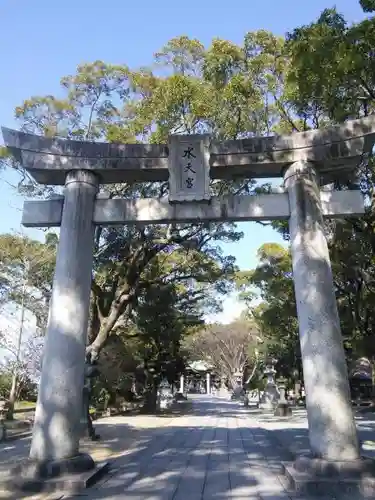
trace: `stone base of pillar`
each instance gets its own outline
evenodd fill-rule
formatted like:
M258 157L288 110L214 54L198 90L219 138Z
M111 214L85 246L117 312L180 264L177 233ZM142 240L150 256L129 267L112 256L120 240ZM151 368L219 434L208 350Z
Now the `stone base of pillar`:
M107 462L96 465L94 461L90 455L82 453L68 459L39 461L30 459L14 467L10 472L10 477L6 482L9 489L15 491L32 493L62 491L65 493L76 493L94 484L108 469L109 465Z
M332 461L306 456L301 456L291 465L283 465L283 471L289 488L298 494L309 495L342 495L346 493L351 493L351 498L355 498L357 494L361 494L365 498L374 498L375 490L375 461L370 458L363 458L353 461Z

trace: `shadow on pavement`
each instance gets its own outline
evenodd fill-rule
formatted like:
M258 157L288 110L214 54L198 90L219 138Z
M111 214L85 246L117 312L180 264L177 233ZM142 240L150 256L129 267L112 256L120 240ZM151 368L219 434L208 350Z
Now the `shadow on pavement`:
M275 428L271 428L272 414L264 425L259 422L259 414L252 415L252 409L246 409L235 403L206 397L193 399L194 405L183 418L148 417L128 416L125 424L115 417L111 418L96 422L96 428L104 440L94 444L112 457L110 472L98 484L76 496L65 496L64 500L94 499L113 500L210 500L238 499L261 500L287 500L291 497L285 493L283 481L280 475L280 463L294 461L295 455L308 451L308 429L303 427L293 426L293 422L274 420ZM0 449L0 468L9 467L9 460L12 452L16 458L26 454L31 439L23 439L16 443L10 443L6 451L7 442ZM361 419L359 423L360 439L374 439L375 421ZM13 500L20 500L20 496L15 495ZM303 415L295 415L299 421ZM346 496L339 499L346 500Z

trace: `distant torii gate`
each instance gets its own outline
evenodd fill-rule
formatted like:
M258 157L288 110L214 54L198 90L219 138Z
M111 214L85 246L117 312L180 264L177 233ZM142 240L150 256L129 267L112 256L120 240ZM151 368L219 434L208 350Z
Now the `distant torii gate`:
M40 184L65 185L64 198L50 200L24 202L23 224L28 227L61 227L39 395L37 405L30 457L43 463L51 461L63 462L79 455L80 421L92 267L94 225L212 221L229 221L289 219L293 269L307 405L311 449L315 456L335 461L359 458L359 447L349 393L348 377L327 244L324 232L323 217L358 216L364 212L364 203L360 191L320 191L320 186L353 171L364 153L371 152L375 139L375 117L368 117L360 120L350 121L341 126L290 135L219 142L212 140L206 135L172 136L168 145L123 145L44 138L3 128L5 144L34 179ZM284 177L285 192L254 196L210 197L210 179ZM103 199L97 196L99 184L163 181L170 180L169 199Z

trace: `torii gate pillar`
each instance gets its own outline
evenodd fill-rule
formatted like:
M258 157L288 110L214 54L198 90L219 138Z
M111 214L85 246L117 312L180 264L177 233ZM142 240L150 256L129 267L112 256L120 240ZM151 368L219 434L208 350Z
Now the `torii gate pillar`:
M53 287L43 359L42 368L30 455L30 458L41 464L51 461L64 463L66 467L89 469L95 467L91 456L79 454L79 440L82 435L82 395L84 380L85 356L92 271L94 228L92 220L95 201L98 188L98 177L90 171L76 170L67 175L65 186L65 195Z
M347 369L334 288L328 248L325 236L317 174L313 165L305 161L300 161L291 165L285 172L284 181L289 195L290 213L289 220L293 273L299 328L308 419L311 452L315 457L333 461L347 461L358 459L360 455L357 435L350 397Z

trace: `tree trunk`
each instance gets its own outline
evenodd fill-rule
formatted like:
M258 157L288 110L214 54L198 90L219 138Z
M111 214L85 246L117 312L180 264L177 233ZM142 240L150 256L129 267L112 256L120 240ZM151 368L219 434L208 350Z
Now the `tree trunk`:
M95 299L95 295L91 298L90 305L90 317L88 331L88 345L92 344L95 340L100 331L101 323L98 311L98 306Z
M92 360L96 360L104 347L117 321L125 311L131 300L129 294L126 294L114 304L112 304L109 315L101 320L96 322L95 326L96 327L89 331L89 335L93 338L95 332L96 336L94 339L86 349L86 354L90 354ZM99 331L97 331L98 325L100 325Z
M147 385L144 395L144 403L141 409L142 413L155 413L157 409L157 401L158 385L155 380L151 382L151 383Z
M13 420L14 416L14 410L15 404L17 397L17 384L18 380L17 371L14 371L14 372L12 376L12 382L8 400L7 404L7 408L6 419L9 420Z
M244 384L245 387L247 388L254 376L258 367L258 356L256 356L256 360L255 360L253 368L245 383Z

